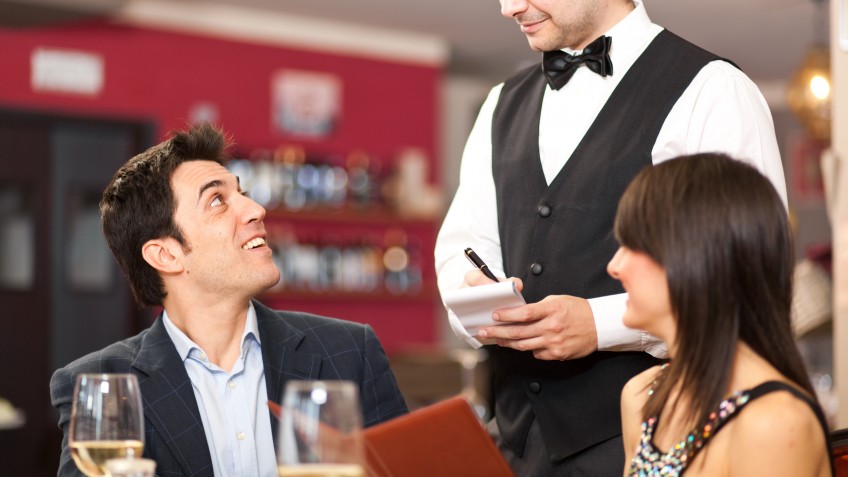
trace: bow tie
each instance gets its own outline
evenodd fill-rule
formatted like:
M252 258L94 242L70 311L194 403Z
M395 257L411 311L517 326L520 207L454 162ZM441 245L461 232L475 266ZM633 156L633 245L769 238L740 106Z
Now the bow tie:
M543 68L545 76L552 89L558 90L566 84L581 64L585 64L590 69L603 77L613 74L612 63L609 56L609 52L611 44L611 37L601 36L586 47L580 55L572 55L559 50L544 52L543 57Z

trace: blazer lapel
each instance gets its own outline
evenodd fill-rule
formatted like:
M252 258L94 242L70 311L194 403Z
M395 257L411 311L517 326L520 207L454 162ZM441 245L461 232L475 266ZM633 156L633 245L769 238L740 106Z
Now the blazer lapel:
M253 303L256 313L260 335L267 395L269 400L279 404L282 400L285 383L289 380L315 380L320 378L322 356L298 349L306 337L304 333L291 325L276 312L254 300ZM272 414L271 419L272 433L275 443L277 438L277 420Z
M132 366L139 372L138 377L143 399L144 415L169 450L185 475L197 475L206 468L211 475L212 463L204 429L195 398L192 385L178 354L166 331L160 315L143 340L141 349Z

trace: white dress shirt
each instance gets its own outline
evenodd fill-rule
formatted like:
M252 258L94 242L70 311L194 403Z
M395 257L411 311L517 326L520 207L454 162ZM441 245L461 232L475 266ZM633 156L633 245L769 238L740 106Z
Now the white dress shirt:
M755 84L742 72L726 61L712 61L699 72L668 114L651 152L654 165L678 156L704 152L721 152L755 166L769 178L786 204L786 189L783 168L775 136L772 118L767 104ZM503 84L493 88L483 105L467 141L461 162L459 186L437 238L435 254L438 285L441 292L459 288L471 266L462 252L471 246L497 276L504 276L494 182L492 175L491 138L492 118ZM539 129L539 149L542 166L548 185L563 167L622 78L663 27L651 23L641 0L635 0L635 9L605 34L613 38L610 54L614 75L603 77L586 68L578 68L568 83L557 92L547 86L544 94ZM642 350L663 358L666 352L661 342L645 333L625 327L622 320L626 305L626 293L589 299L596 326L599 350L608 351ZM468 335L454 314L449 313L450 324L455 333L473 347L480 347L481 343Z
M175 325L164 311L163 320L167 333L175 345L191 381L210 451L214 475L218 477L274 477L278 475L268 407L261 346L255 310L251 302L242 336L241 354L229 373L209 361L204 351Z

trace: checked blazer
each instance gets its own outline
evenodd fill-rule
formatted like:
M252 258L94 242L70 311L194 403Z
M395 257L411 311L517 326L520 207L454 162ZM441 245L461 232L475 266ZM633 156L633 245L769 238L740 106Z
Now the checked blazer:
M213 476L213 468L204 430L191 383L183 363L167 333L160 315L151 327L132 337L85 356L56 371L50 382L52 404L59 410L59 426L64 434L58 476L83 476L72 460L68 446L68 433L76 375L82 373L131 373L137 376L141 390L145 423L145 439L144 456L157 462L156 474L163 477L178 476ZM406 413L407 408L380 342L371 326L298 312L274 311L254 300L261 344L268 399L279 403L287 380L297 379L350 380L358 383L365 426L373 425ZM277 421L271 416L272 435L276 441Z

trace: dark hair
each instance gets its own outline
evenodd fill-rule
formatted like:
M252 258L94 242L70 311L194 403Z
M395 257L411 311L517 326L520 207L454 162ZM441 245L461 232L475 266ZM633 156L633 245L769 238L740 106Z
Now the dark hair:
M105 237L113 254L129 280L136 302L140 305L160 305L166 294L163 282L157 271L146 262L142 255L142 247L149 240L170 237L176 239L184 249L188 250L188 242L174 220L176 203L171 183L173 172L182 163L195 160L203 160L226 164L229 142L222 132L206 122L196 124L186 131L173 131L169 139L132 158L117 171L103 193L100 205L101 221Z
M708 414L724 397L729 384L737 340L741 340L788 378L815 397L791 330L791 307L794 258L786 207L769 180L753 167L721 154L697 154L671 160L641 171L627 188L620 201L614 226L616 238L622 246L645 253L664 267L667 277L671 309L677 321L676 353L662 380L657 383L642 413L645 419L659 414L677 383L693 401L685 417L691 422L701 424Z

